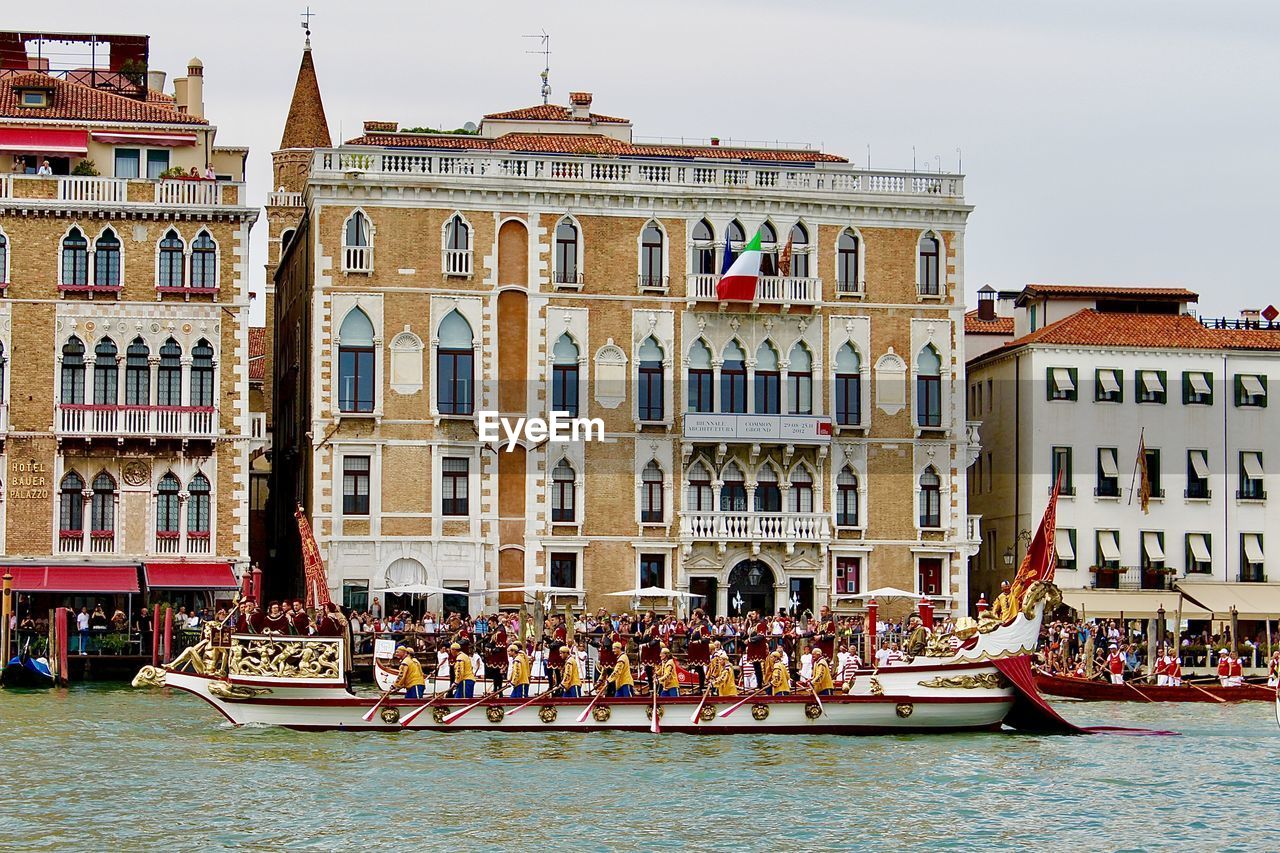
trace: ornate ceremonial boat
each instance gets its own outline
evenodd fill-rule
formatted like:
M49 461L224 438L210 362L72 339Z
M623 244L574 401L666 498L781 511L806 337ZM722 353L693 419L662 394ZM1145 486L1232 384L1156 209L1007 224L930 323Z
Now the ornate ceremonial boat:
M1035 684L1038 690L1047 695L1093 701L1165 702L1270 701L1277 696L1275 688L1249 683L1240 686L1224 687L1217 683L1191 684L1185 682L1179 686L1161 686L1144 683L1113 684L1108 681L1091 680L1067 676L1049 675L1038 671L1035 675Z
M434 730L672 731L690 733L825 733L856 734L998 730L1005 726L1023 730L1073 732L1081 731L1063 719L1037 693L1029 659L1036 649L1043 615L1062 601L1053 582L1055 493L1014 581L1010 596L997 613L986 613L980 621L962 619L953 633L933 635L923 653L904 663L861 672L839 694L819 697L803 688L786 697L749 693L743 696L613 697L554 698L536 694L528 699L510 697L505 690L471 699L412 699L357 695L346 686L350 649L342 637L235 634L210 628L205 638L165 667L144 667L133 681L135 687L174 687L204 699L234 725L261 724L301 729Z

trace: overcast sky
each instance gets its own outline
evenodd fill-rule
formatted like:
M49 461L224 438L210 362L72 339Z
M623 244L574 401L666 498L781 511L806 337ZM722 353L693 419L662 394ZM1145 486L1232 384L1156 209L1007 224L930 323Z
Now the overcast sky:
M544 29L551 34L553 102L566 103L569 90L591 90L596 112L630 117L638 136L726 137L811 142L856 162L879 168L911 168L914 145L917 162L954 170L961 149L971 216L966 244L968 300L983 283L1009 290L1030 282L1185 286L1200 292L1203 315L1235 314L1241 307L1280 303L1276 262L1280 121L1280 3L1170 0L964 0L725 2L418 2L307 0L314 12L314 55L334 139L357 135L365 118L447 127L539 101L537 41L520 38ZM191 54L206 64L206 112L219 129L218 143L251 145L250 198L262 201L269 188L270 152L278 146L302 47L301 2L226 0L211 7L133 0L124 4L63 0L43 15L27 4L5 26L26 29L149 33L153 66L180 77ZM261 283L266 227L255 228L252 282Z

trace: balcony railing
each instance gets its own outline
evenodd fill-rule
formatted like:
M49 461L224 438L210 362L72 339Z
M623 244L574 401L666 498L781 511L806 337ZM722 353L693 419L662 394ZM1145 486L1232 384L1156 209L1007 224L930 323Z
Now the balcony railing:
M974 543L980 543L982 540L981 527L980 523L982 515L968 515L966 531L968 541Z
M175 555L180 553L181 549L181 535L179 531L157 531L155 535L155 553L161 555Z
M1175 579L1174 575L1163 569L1151 569L1131 566L1112 569L1095 567L1092 588L1103 589L1130 590L1170 590Z
M871 171L839 163L798 166L736 163L664 163L642 160L630 162L624 158L562 155L524 156L513 153L408 153L404 151L365 147L316 150L311 175L347 179L381 175L404 178L431 176L433 181L473 184L478 181L512 179L571 184L632 185L647 193L658 185L669 192L684 189L702 195L712 189L750 195L772 196L780 192L821 196L890 196L961 200L964 191L962 175L908 171Z
M343 271L350 273L371 273L373 269L373 246L343 246Z
M821 299L821 279L771 276L762 276L758 280L754 302L758 304L799 305L816 305ZM687 279L687 299L692 302L703 301L718 302L717 285L721 276L714 274L690 274Z
M0 402L0 436L2 436L8 432L9 428L8 405Z
M301 207L303 202L303 193L299 192L273 191L268 194L267 206L292 207Z
M185 179L133 179L93 176L72 176L6 175L0 182L0 198L28 200L33 207L62 206L69 204L87 204L111 206L127 205L173 207L244 207L244 183L238 182Z
M637 286L640 291L654 291L667 292L669 283L669 276L664 276L637 274Z
M1237 489L1236 496L1238 500L1247 500L1262 501L1267 499L1267 491L1260 485Z
M447 276L468 277L472 275L472 250L466 249L459 250L455 249L443 251L442 273Z
M681 513L681 537L692 540L785 542L790 541L819 541L829 538L831 531L830 515L825 513L785 513L711 511L705 512Z
M91 437L118 437L125 436L148 437L210 438L216 436L217 418L216 409L203 407L91 405L86 404L59 404L58 434Z

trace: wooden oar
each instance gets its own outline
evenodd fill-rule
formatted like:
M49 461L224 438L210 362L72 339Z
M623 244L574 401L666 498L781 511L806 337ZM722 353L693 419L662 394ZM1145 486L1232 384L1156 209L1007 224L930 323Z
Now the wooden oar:
M759 688L746 695L738 702L719 714L720 718L726 718L743 705L762 692L767 688Z
M812 694L819 708L819 716L823 715L825 711L822 701L815 687L811 682L809 686Z
M1142 693L1135 685L1127 681L1123 681L1124 685L1130 688L1140 696L1147 702L1153 703L1156 701Z
M651 724L650 729L652 733L657 734L661 732L658 713L658 694L656 681L655 677L654 688L652 691L652 707Z
M590 713L603 695L604 695L603 691L598 689L594 691L594 697L577 719L576 723L583 723L588 717Z
M1190 681L1184 681L1183 683L1203 693L1218 702L1226 704L1227 700L1214 694L1207 690Z
M709 696L712 686L709 682L699 704L696 708L691 717L690 722L695 725L699 724L701 712Z
M418 716L434 704L442 695L446 695L450 691L446 690L436 690L429 699L428 701L413 711L401 718L400 725L405 728Z
M490 691L471 704L444 717L442 721L442 725L449 725L469 712L490 699L496 694L500 695L503 689L507 687L509 683L505 683L496 690Z
M371 721L376 712L395 690L394 687L382 693L378 701L361 717L366 722Z
M524 703L507 713L507 717L513 715L524 708L530 706L535 701L543 697L544 694L536 694L529 697Z

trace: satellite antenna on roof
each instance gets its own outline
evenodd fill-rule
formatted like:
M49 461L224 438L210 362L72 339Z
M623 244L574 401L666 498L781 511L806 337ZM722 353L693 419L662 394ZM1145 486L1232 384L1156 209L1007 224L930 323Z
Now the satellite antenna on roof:
M550 50L549 46L550 36L544 30L539 34L522 36L527 39L539 39L541 45L539 49L525 51L530 54L541 54L544 58L544 68L540 75L541 81L540 91L543 103L547 105L551 91L549 80L549 62Z

